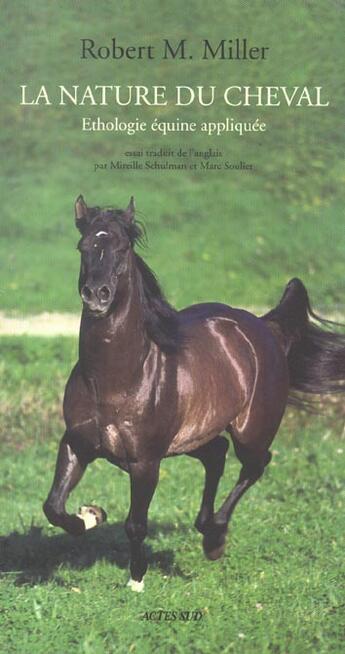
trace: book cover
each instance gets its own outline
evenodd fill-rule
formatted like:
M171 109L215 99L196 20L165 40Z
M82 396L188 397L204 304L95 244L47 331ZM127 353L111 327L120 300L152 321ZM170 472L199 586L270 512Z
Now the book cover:
M288 408L271 448L272 460L261 481L248 491L233 515L223 556L214 562L203 555L202 537L194 527L204 483L204 467L190 456L164 458L150 510L145 548L148 562L144 593L133 593L127 586L130 549L124 525L130 504L130 486L127 472L97 457L67 502L70 514L86 515L77 507L104 506L108 522L76 538L49 524L41 509L52 482L59 442L64 432L62 401L68 376L78 358L78 333L82 303L77 289L81 254L75 249L83 236L74 223L100 214L82 208L121 209L141 224L142 237L134 248L155 275L171 306L177 309L203 302L224 303L262 316L275 307L292 277L303 280L313 309L322 317L342 322L344 314L343 127L343 53L344 3L340 0L285 3L271 0L161 3L151 0L144 3L80 0L49 3L16 1L2 4L3 72L1 151L2 188L0 318L2 432L1 481L1 649L8 652L216 652L295 654L340 651L343 622L343 570L341 514L344 508L344 402L329 402L322 417ZM240 466L231 445L215 503L219 507L237 480ZM84 282L84 294L99 293ZM206 341L199 349L207 353Z

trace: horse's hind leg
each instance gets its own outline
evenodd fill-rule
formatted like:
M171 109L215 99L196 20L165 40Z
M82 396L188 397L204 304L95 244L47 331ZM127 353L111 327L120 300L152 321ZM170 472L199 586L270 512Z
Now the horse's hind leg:
M84 472L88 462L74 452L68 442L66 433L60 444L56 465L54 480L50 491L48 497L43 506L44 512L50 523L54 525L62 528L67 532L73 535L80 535L84 533L86 529L99 524L105 520L106 516L103 510L97 507L82 507L79 515L71 515L66 512L65 505L68 497L70 493L80 480Z
M232 435L235 452L242 465L238 481L220 508L214 516L214 520L210 528L204 536L203 545L206 556L211 560L215 560L221 557L224 551L227 531L229 522L236 505L244 494L262 475L266 466L271 461L271 454L268 450L256 451L241 443Z
M226 455L229 445L228 439L223 436L218 436L204 445L193 451L188 453L188 455L201 461L205 469L205 483L200 510L195 522L195 526L201 534L205 534L210 524L213 520L214 512L214 503L219 482L224 470Z

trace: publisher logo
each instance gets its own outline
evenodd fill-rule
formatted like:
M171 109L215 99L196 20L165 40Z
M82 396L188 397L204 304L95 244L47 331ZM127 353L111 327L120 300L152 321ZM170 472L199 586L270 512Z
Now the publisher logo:
M150 611L145 611L141 616L142 620L157 622L171 622L175 621L192 622L198 622L202 620L204 613L200 610L169 610L160 609L156 610Z

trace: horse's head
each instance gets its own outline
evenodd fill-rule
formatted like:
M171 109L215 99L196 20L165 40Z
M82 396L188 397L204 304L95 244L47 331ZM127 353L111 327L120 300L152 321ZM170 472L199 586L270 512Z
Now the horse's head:
M130 253L136 239L140 234L139 230L134 221L134 201L133 196L126 210L104 209L97 207L88 208L82 196L78 196L75 205L75 215L76 225L82 236L78 244L78 248L81 254L81 264L79 282L79 291L85 307L89 313L95 317L102 317L107 314L113 302L120 283L129 266Z

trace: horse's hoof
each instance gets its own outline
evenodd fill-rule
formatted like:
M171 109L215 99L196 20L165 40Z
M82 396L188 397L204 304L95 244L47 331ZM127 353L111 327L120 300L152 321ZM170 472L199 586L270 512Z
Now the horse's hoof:
M226 531L222 533L217 535L208 533L204 536L203 541L203 547L205 555L208 559L214 561L220 559L224 553L226 542Z
M132 591L137 592L143 592L144 590L144 579L140 580L142 581L137 581L131 578L130 578L127 584L127 588L128 586Z
M224 544L212 550L207 551L204 546L204 551L205 555L209 560L213 561L217 560L223 556L225 549L225 542Z
M90 506L81 506L77 515L79 519L83 520L84 524L86 530L96 527L106 521L107 517L105 511L101 508L97 506L92 505Z

